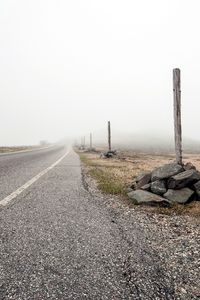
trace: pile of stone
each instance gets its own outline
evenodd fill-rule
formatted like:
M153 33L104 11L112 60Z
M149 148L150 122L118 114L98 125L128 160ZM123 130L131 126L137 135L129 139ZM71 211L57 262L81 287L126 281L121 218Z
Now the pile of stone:
M176 203L184 204L193 200L200 200L200 173L190 162L184 165L180 165L176 163L171 163L158 168L149 173L142 174L135 179L130 188L128 192L128 196L136 203L139 204L143 203L150 204L155 204L168 205Z
M100 154L101 159L102 158L112 158L117 155L117 151L115 150L110 150L108 151Z

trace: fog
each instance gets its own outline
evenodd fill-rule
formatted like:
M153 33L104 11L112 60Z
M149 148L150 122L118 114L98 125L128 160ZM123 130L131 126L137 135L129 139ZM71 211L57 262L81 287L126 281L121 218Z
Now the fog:
M0 145L25 145L36 144L41 140L55 141L65 137L79 141L83 135L89 138L89 132L93 133L94 142L106 141L106 131L107 121L111 120L113 140L116 144L134 140L148 141L151 146L163 143L163 138L168 143L173 142L173 106L172 69L176 67L181 68L182 82L182 127L185 140L200 140L199 134L200 122L199 114L200 106L200 61L199 57L200 49L199 34L200 22L199 13L200 5L198 0L185 1L181 0L137 0L100 0L0 0L0 124L1 128Z

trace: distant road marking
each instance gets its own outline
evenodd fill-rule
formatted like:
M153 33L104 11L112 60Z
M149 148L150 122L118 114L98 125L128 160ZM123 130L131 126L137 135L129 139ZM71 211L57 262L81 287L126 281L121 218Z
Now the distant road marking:
M27 182L15 191L9 195L7 196L2 200L0 200L0 205L5 206L29 187L41 177L46 174L46 173L52 169L57 165L68 155L70 151L68 150L64 155L49 167L42 171Z

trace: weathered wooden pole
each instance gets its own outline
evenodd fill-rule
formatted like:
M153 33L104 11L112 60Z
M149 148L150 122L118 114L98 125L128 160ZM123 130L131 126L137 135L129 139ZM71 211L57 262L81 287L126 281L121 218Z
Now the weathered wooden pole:
M83 147L85 150L85 135L83 138Z
M176 161L178 164L182 164L182 138L181 119L181 86L180 69L176 68L177 69L173 69L173 83L174 103L174 125L175 141L175 145Z
M92 133L90 133L90 151L92 148Z
M111 150L111 128L110 121L108 121L108 148L110 152Z

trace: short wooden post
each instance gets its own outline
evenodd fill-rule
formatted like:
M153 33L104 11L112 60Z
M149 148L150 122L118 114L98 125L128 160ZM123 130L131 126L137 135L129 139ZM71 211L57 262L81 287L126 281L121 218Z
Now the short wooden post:
M175 145L176 161L177 163L182 165L182 138L181 119L181 86L180 69L176 69L178 68L174 69L173 70L173 83L174 103L174 125L175 141Z
M108 121L108 148L110 152L111 150L111 128L110 121Z
M85 150L85 135L83 138L83 147Z
M90 150L92 150L92 133L90 133Z

